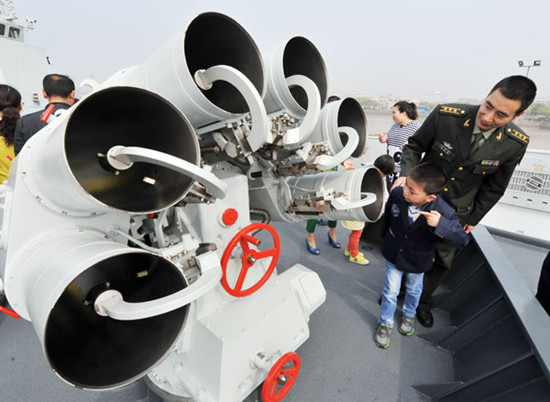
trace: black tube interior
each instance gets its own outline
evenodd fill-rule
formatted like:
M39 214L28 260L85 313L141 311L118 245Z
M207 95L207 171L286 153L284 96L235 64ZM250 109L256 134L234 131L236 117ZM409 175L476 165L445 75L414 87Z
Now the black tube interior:
M338 127L342 127L345 126L354 128L357 132L359 136L359 141L358 145L351 156L356 158L362 155L366 145L367 137L367 122L365 114L360 104L354 98L345 98L340 105L338 113ZM347 134L340 134L340 138L343 145L345 146L348 140Z
M383 197L384 195L384 181L377 170L374 167L366 170L361 183L361 192L367 192L374 193L377 198L375 202L362 208L369 221L376 221L380 217L384 203Z
M173 155L196 165L199 159L198 142L193 129L182 114L166 100L155 94L141 89L128 87L116 87L103 90L91 95L80 102L69 120L65 135L65 150L68 163L75 178L89 194L101 202L116 209L131 212L147 212L160 210L172 205L184 197L193 184L193 179L169 169L153 164L138 162L128 169L120 171L118 175L102 167L100 154L106 154L109 149L116 145L144 147Z
M322 106L324 106L327 95L328 86L326 69L324 61L321 55L315 46L308 40L302 37L293 37L285 46L283 57L283 66L285 78L295 75L303 75L314 81L319 91L322 102ZM296 86L289 89L292 96L301 107L306 110L308 105L306 93L302 88Z
M90 389L106 389L127 383L136 379L147 373L170 349L182 330L188 311L188 305L163 315L140 320L128 321L121 321L95 314L93 304L87 306L86 301L93 293L93 289L108 286L121 292L126 302L138 302L156 299L173 293L187 287L186 282L176 266L165 259L151 254L139 253L128 253L104 260L90 267L71 282L57 301L48 318L45 331L45 350L50 365L62 378L78 387Z
M198 70L218 65L225 65L233 67L245 75L252 83L261 96L263 92L265 81L262 58L258 49L251 36L235 21L225 15L217 13L203 13L194 19L188 27L185 36L184 51L187 64L191 77ZM225 82L218 81L214 83L211 89L202 91L205 97L216 106L230 113L248 113L248 107L242 95L231 85Z

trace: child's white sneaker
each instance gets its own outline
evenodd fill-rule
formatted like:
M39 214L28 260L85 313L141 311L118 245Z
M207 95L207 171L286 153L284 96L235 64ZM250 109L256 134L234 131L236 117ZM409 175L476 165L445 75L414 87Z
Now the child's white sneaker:
M389 347L391 339L390 338L391 332L392 334L392 329L387 326L389 325L382 323L380 323L375 335L375 344L380 348L381 348L385 349Z
M410 336L414 334L415 333L414 320L415 322L414 318L415 317L411 318L404 315L401 318L401 322L399 327L398 329L401 334L406 336Z

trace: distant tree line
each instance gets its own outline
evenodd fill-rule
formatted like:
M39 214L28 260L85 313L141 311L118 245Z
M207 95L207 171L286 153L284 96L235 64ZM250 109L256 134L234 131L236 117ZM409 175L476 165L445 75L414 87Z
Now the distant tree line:
M543 103L533 103L527 110L525 116L531 119L546 121L550 121L550 105Z
M528 108L525 114L525 118L532 120L540 121L545 123L550 124L550 104L546 103L537 103L535 102ZM356 100L361 104L364 109L369 110L379 110L383 108L377 100L376 100L363 97L356 97ZM427 107L430 111L434 109L440 102L426 102L422 101L419 106ZM472 103L467 101L462 100L455 103ZM453 101L448 103L454 103Z
M365 110L391 110L391 105L389 108L387 104L384 106L378 101L373 99L361 97L354 98L358 101ZM419 109L419 113L424 113L433 110L434 107L437 106L437 103L427 102L422 102L418 105Z
M369 109L371 110L376 109L380 109L380 105L378 101L359 97L355 99L360 103L364 110L365 109Z

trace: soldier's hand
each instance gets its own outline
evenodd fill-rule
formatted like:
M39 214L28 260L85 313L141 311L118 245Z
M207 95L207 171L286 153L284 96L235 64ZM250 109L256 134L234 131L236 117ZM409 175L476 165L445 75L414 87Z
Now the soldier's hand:
M429 226L434 227L434 228L438 226L440 220L441 214L437 211L434 210L429 212L423 211L418 211L419 214L423 215L426 219Z
M463 228L468 235L473 229L474 229L475 225L471 225L465 224Z

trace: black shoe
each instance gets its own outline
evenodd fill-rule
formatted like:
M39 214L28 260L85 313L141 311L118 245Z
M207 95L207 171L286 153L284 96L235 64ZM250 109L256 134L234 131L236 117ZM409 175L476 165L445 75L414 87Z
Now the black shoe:
M418 309L417 312L417 321L422 325L425 327L430 328L433 326L434 319L432 314L431 311L427 310L422 310Z

